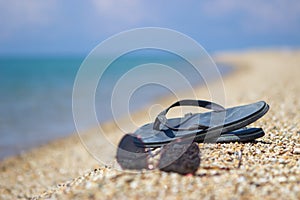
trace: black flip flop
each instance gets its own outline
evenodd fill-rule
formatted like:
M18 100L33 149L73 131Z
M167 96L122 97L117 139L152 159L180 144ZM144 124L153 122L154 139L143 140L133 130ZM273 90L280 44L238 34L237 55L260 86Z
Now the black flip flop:
M251 104L224 109L222 106L212 102L200 100L182 100L173 104L158 115L154 123L147 124L141 127L134 133L142 142L144 147L159 147L179 138L194 138L194 141L203 142L205 138L205 142L233 142L238 141L243 142L252 140L263 136L264 134L263 130L259 128L255 128L238 130L252 123L262 117L269 109L269 105L262 101ZM197 106L213 110L212 112L189 114L182 118L177 118L167 119L166 116L167 112L172 108L178 106Z

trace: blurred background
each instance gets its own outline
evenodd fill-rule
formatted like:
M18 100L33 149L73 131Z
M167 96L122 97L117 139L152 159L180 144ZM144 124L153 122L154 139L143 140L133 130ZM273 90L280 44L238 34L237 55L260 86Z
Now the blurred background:
M278 48L286 50L300 47L300 1L294 0L276 0L270 1L254 0L249 2L236 0L184 1L160 1L116 0L94 0L78 2L70 1L46 0L8 1L0 0L0 89L1 93L0 102L0 160L6 156L16 154L31 147L42 144L56 138L63 137L75 131L72 115L72 88L76 73L81 63L91 50L102 41L115 34L129 29L150 26L174 29L187 35L194 39L212 54L224 51L238 51L246 49L261 49Z
M174 29L188 35L196 40L206 48L209 52L214 51L241 49L250 47L297 46L300 42L299 30L300 26L300 3L296 0L275 0L271 1L265 0L256 0L249 2L234 0L220 0L200 1L192 0L185 2L177 0L171 2L167 1L109 0L93 0L81 2L51 0L41 1L35 0L19 1L15 0L7 1L1 0L0 7L0 23L1 27L0 38L0 54L5 55L46 55L77 54L84 56L101 41L112 35L128 29L147 26L156 26Z

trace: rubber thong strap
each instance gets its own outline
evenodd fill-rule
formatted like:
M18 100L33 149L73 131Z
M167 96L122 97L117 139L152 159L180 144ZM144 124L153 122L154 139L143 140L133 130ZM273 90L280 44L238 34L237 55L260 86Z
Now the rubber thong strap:
M176 125L176 127L173 127L168 124L168 119L167 121L166 115L169 110L174 107L183 106L195 106L204 108L209 109L215 111L224 111L225 109L224 107L218 104L211 102L203 100L182 100L174 103L169 107L160 113L158 115L155 120L153 127L154 130L161 130L160 127L161 124L170 129L178 131L181 130L185 130L202 129L206 129L210 127L204 125L198 124L197 127L191 127L187 129L182 129L178 128L181 124Z

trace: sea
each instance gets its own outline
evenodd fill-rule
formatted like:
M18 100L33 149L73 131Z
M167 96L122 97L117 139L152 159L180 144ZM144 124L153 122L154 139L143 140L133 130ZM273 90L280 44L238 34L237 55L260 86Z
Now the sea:
M86 56L1 56L0 62L0 160L6 157L19 154L29 149L59 138L65 137L72 134L76 134L72 111L72 94L74 82L78 71ZM116 84L123 76L127 72L140 65L152 63L157 63L169 66L185 76L188 81L193 85L203 84L203 79L199 76L195 76L196 73L187 61L172 54L158 55L154 53L145 52L142 54L123 55L109 65L103 76L99 82L95 96L95 106L98 117L99 123L111 120L113 119L110 102L113 88ZM129 102L130 113L151 104L156 99L168 95L175 91L170 91L166 85L162 87L158 84L146 84L134 91ZM220 71L223 76L231 72L233 67L222 64L217 64ZM176 85L175 89L179 91L184 89L184 84L175 80ZM171 78L169 74L160 74L161 77L165 76ZM157 71L151 76L155 76L160 73ZM141 80L142 75L135 78ZM122 113L118 113L117 117L121 117ZM89 124L89 126L94 126L97 124ZM150 73L146 69L144 73Z

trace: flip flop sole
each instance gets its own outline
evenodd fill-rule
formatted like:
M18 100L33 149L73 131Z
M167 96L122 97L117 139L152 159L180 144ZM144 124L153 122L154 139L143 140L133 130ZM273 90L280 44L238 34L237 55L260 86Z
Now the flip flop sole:
M223 133L218 137L214 140L214 141L218 143L237 142L245 142L252 141L256 139L264 136L265 134L262 128L243 128L234 131ZM200 142L210 142L205 140L205 137L202 136L198 137L196 135L195 140L195 141Z
M201 135L195 136L194 140L191 140L191 142L195 141L196 142L215 143L220 143L239 142L245 142L254 141L254 140L264 136L266 134L265 133L262 128L243 128L234 131L222 133L219 137L206 139L205 136L207 135ZM160 147L169 143L170 142L166 142L164 143L160 143L159 145L156 143L150 144L140 143L136 143L137 146L142 146L148 148L155 148Z

